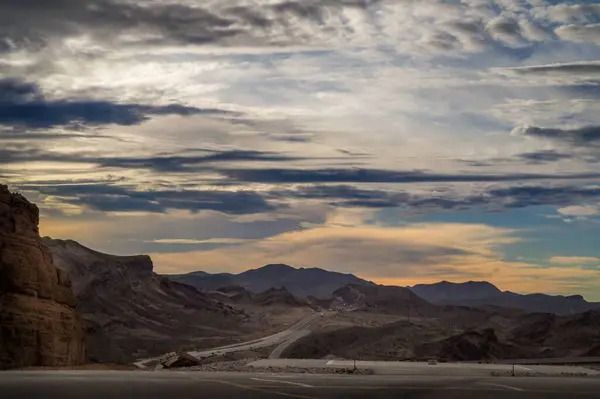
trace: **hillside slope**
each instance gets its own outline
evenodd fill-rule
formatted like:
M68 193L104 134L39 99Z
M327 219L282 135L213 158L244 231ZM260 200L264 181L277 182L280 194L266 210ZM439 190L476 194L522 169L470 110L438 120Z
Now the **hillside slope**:
M412 320L402 320L374 327L353 326L316 332L300 339L285 352L284 356L295 358L317 358L330 357L371 360L411 360L435 358L457 361L481 361L522 358L559 358L597 356L600 352L600 312L596 310L575 315L561 316L546 314L511 313L503 309L471 309L445 308L441 316Z
M394 286L370 285L362 285L350 284L335 291L329 306L334 309L345 310L369 310L374 312L404 315L425 316L434 315L440 312L440 309L415 294L407 288Z
M66 271L71 278L79 309L86 321L88 352L91 360L106 362L127 362L137 358L163 353L187 346L201 347L215 345L246 332L247 314L231 306L224 304L189 286L175 282L154 273L151 259L147 256L115 256L94 251L70 240L66 241L44 238L43 243L51 251L56 266Z

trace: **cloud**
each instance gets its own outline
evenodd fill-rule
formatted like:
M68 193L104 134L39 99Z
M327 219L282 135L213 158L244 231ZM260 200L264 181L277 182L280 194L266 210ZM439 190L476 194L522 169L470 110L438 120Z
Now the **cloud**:
M554 256L549 259L549 262L557 264L568 265L573 265L588 264L593 263L600 264L600 258L594 257L570 256Z
M495 39L511 45L521 45L528 42L522 36L520 24L516 20L502 16L498 16L488 22L486 29L491 35Z
M200 45L218 44L222 46L233 45L259 46L264 45L288 45L306 42L301 32L294 28L311 26L319 31L326 32L325 23L335 30L334 21L342 15L344 10L364 10L379 1L357 0L337 0L315 1L311 0L272 2L239 1L226 3L210 1L197 3L181 2L160 3L144 1L134 3L111 0L66 0L54 1L51 8L44 0L32 0L24 4L0 2L0 36L5 36L4 49L9 50L26 46L40 48L55 40L79 36L84 34L93 35L97 40L116 41L120 39L125 44L163 45L170 43Z
M517 157L526 161L531 164L543 164L555 162L563 160L575 158L573 154L560 153L554 150L541 150L539 151L519 154Z
M239 269L243 270L257 265L264 264L264 260L288 262L298 266L318 266L327 264L334 270L353 272L364 270L364 264L370 264L373 272L379 271L381 277L394 275L410 265L414 267L422 267L440 260L455 256L463 256L477 252L491 254L490 249L477 247L495 240L499 242L513 242L508 230L498 230L482 225L465 225L439 224L435 230L429 225L418 225L401 228L382 228L375 226L342 226L335 222L334 226L323 226L306 230L285 233L252 243L234 248L230 259L224 261L220 267L234 270ZM206 251L206 264L218 265L223 254L218 251ZM355 251L347 251L348 248L363 248L360 255ZM183 258L175 257L169 263L173 263ZM431 234L431 240L424 240L427 233ZM193 256L189 260L197 258Z
M248 191L175 190L151 191L134 190L114 185L94 184L92 185L67 185L38 187L25 185L21 187L31 190L35 190L46 196L58 197L64 203L104 212L138 212L165 213L169 210L186 210L192 212L207 210L215 211L233 215L240 215L274 211L278 207L268 202L261 194Z
M39 148L15 145L0 150L0 159L4 164L31 162L58 162L68 164L84 164L95 165L100 168L108 168L124 170L147 170L164 173L204 172L211 173L214 169L208 165L223 163L227 164L253 162L288 162L311 159L272 152L248 150L220 150L204 148L182 150L171 153L159 153L154 156L122 157L99 156L95 154L47 152ZM73 134L71 138L80 137Z
M544 205L570 207L577 203L600 200L600 186L531 186L521 185L501 187L490 186L483 189L478 193L455 193L447 191L434 192L430 191L424 193L394 189L384 190L370 189L347 185L334 185L318 186L297 186L292 190L277 190L268 192L268 196L280 200L286 199L315 200L326 201L330 205L337 207L377 208L402 207L408 210L419 212L446 210L461 210L479 207L495 210L505 210Z
M562 63L518 67L510 68L504 68L503 71L513 72L518 74L527 75L535 74L539 75L546 74L575 74L596 75L600 75L600 61L580 61L582 62Z
M600 4L595 4L594 1L580 1L574 4L563 3L559 3L547 8L547 14L552 21L568 23L577 23L581 24L590 23L597 21L600 21Z
M122 157L90 159L91 162L94 162L103 167L133 169L144 169L153 170L159 172L188 172L206 170L210 170L200 165L216 163L251 162L288 162L307 158L296 157L270 152L243 150L221 150L197 149L202 155L172 155L149 157Z
M493 188L487 191L485 195L490 203L507 208L521 208L530 206L547 205L568 206L574 203L579 203L600 198L600 187L591 185L593 186L515 186L499 188Z
M571 129L551 128L532 126L520 126L513 129L510 135L517 136L526 136L538 138L542 138L570 144L576 146L587 146L600 141L600 126L593 125L595 126L589 126Z
M429 51L446 53L450 50L470 52L486 49L531 45L531 41L552 40L543 27L547 24L549 6L526 1L517 6L513 1L502 3L474 0L460 2L440 0L426 2L386 0L303 0L268 1L240 0L222 2L209 0L202 2L155 2L151 1L127 2L112 0L54 0L51 9L44 0L30 0L25 4L2 2L0 6L0 35L5 37L1 47L5 51L13 51L24 48L39 50L61 41L88 36L97 42L130 47L147 46L187 45L221 47L271 47L308 46L329 48L347 45L381 45L392 46L405 53ZM583 21L569 20L552 25L571 23L578 27L586 26ZM94 50L101 54L105 50L92 47L86 51L93 54Z
M569 40L576 42L585 42L600 43L600 24L578 25L570 24L572 25L567 25L556 28L555 33L560 37L564 39Z
M175 104L159 106L136 104L121 104L108 101L78 100L46 100L36 85L12 79L1 79L0 84L0 125L21 126L40 128L48 128L57 126L118 124L119 125L136 125L148 120L151 115L179 115L184 116L205 114L206 115L229 114L229 112L217 109L203 109Z
M89 138L90 134L78 133L72 131L68 132L52 132L39 130L31 131L25 127L13 127L15 126L5 129L0 129L0 141L11 142L19 141L36 142L75 139L82 139ZM125 139L105 134L93 133L93 139L107 139L122 142L126 142Z
M566 216L572 216L581 217L592 216L596 215L600 213L600 209L596 206L588 205L584 206L575 205L557 209L559 213Z
M326 200L331 205L341 207L376 208L396 207L402 204L409 203L410 195L405 192L365 189L349 185L333 185L329 186L319 185L297 187L292 190L274 190L268 194L274 198L283 199L318 200Z
M600 178L600 173L580 173L565 175L551 175L518 173L489 175L477 174L446 174L417 171L400 171L358 168L346 169L275 169L222 169L218 171L233 180L244 182L271 183L428 183L477 182L496 182L526 180L573 179Z
M145 241L146 243L165 244L181 244L185 245L212 244L226 245L231 244L236 244L247 243L252 240L248 239L232 238L221 238L199 239L175 238L164 238L162 239L157 239L149 241Z

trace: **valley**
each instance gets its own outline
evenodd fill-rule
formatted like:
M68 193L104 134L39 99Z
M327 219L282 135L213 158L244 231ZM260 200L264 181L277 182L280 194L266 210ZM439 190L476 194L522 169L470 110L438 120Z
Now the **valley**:
M489 282L441 283L408 287L379 285L352 275L315 268L297 268L282 264L271 264L238 274L195 272L183 275L158 275L151 260L147 255L119 256L101 253L71 240L40 238L37 232L36 208L25 199L4 189L3 237L21 242L20 234L49 257L57 280L64 287L61 295L71 295L82 330L77 339L85 338L85 363L135 365L145 368L176 367L218 364L226 368L261 359L293 358L304 359L411 361L427 360L497 362L508 359L562 359L600 356L600 307L578 296L524 295L500 290ZM33 275L26 270L30 263L15 263L9 255L2 257L3 273L20 270L20 279ZM60 363L32 362L32 366L60 365ZM8 316L8 312L2 322L5 335ZM24 229L12 227L24 222Z

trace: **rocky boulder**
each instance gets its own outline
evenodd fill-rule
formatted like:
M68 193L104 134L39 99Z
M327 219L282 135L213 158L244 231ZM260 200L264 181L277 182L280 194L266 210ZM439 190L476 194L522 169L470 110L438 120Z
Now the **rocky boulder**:
M38 230L39 209L20 194L11 194L6 185L0 185L0 369L30 366L71 366L85 363L84 329L75 308L76 302L67 273L54 267L52 254L42 245Z

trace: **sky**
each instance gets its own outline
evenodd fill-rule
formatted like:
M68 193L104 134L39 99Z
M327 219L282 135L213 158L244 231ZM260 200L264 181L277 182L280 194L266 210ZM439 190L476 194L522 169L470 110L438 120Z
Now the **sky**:
M75 240L94 249L115 254L150 254L157 273L238 272L273 262L352 273L383 284L406 285L439 281L489 280L505 291L584 295L588 300L600 300L600 2L581 0L73 0L0 0L0 180L39 205L41 235Z

